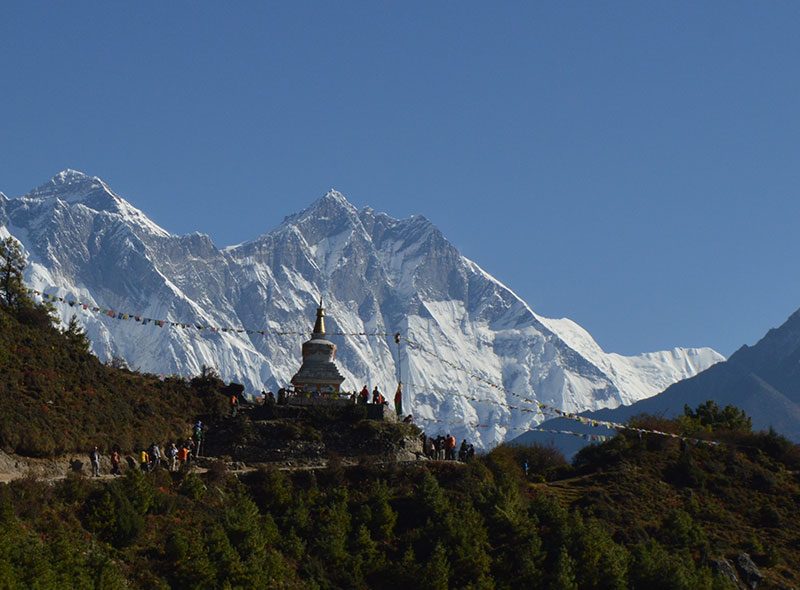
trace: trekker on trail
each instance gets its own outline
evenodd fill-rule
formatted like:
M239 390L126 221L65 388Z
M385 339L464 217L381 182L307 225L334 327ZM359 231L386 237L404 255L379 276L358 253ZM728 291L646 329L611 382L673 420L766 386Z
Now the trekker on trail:
M113 475L121 475L120 465L121 461L121 457L118 448L115 447L111 455L111 464L112 468L110 473Z
M394 399L394 403L397 417L399 418L403 415L402 404L402 382L399 382L397 388Z
M455 460L455 451L456 441L455 437L450 434L448 434L446 438L446 443L445 441L446 449L446 460Z
M192 439L195 445L194 452L195 457L201 457L201 447L203 439L204 430L202 421L198 420L194 426L193 429Z
M100 454L99 450L96 445L93 450L90 454L91 463L92 467L92 477L100 477Z
M190 450L188 444L184 444L178 451L177 457L181 467L188 464L190 456Z
M140 452L140 467L142 471L146 473L150 470L150 457L147 451L143 447Z
M445 458L446 448L445 450L446 441L445 437L441 435L436 437L435 442L436 460L444 460Z
M239 402L238 401L238 397L236 394L232 394L230 398L231 417L236 417L238 409Z
M369 391L367 385L365 384L359 394L358 398L358 403L364 405L362 404L367 404L369 399Z
M431 437L427 437L426 439L424 448L425 454L429 459L434 460L436 459L436 448L435 439Z
M167 455L170 461L169 468L172 473L178 471L178 449L174 441L170 446L167 452Z
M467 458L468 445L466 439L463 439L459 449L458 460L462 462L466 462Z
M151 470L154 470L160 467L161 456L161 452L159 446L154 441L151 445L149 450L151 462Z
M379 404L380 402L381 394L376 384L373 390L372 395L372 403L375 404Z

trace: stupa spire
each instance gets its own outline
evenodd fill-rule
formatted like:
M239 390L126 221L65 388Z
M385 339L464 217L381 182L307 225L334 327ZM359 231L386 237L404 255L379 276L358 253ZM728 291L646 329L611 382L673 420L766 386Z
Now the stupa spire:
M315 324L313 330L313 337L315 338L325 336L325 310L323 306L322 298L320 298L319 305L317 312Z

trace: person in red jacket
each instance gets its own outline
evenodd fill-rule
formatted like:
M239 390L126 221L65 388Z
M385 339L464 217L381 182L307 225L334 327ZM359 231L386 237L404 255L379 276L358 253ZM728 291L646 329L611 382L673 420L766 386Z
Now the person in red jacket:
M446 438L446 460L455 460L455 453L456 441L455 437L450 434L448 434Z

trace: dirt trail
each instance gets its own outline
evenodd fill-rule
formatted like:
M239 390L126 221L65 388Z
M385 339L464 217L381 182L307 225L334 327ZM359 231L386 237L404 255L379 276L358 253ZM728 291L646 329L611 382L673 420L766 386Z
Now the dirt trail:
M75 471L74 464L79 461L82 465L81 473L90 478L91 468L88 456L81 454L71 454L49 458L36 458L24 457L0 451L0 484L28 477L33 477L40 480L55 482L66 478L68 474ZM325 458L308 462L291 462L246 464L239 462L226 463L227 472L237 475L252 472L267 466L283 471L312 471L328 468L328 462ZM202 457L190 468L193 473L207 473L210 464L217 460L212 457ZM113 480L116 476L110 474L111 465L108 457L102 457L101 462L101 475L90 479ZM374 465L404 464L417 462L416 460L405 460L401 461L375 461ZM351 467L357 465L360 461L344 458L341 462L342 467ZM130 469L123 456L122 474Z
M83 465L78 471L90 478L91 468L88 456L81 454L71 454L49 458L33 458L10 454L0 451L0 484L9 482L27 477L32 477L46 481L56 481L65 479L69 473L76 471L75 466L77 462ZM303 471L323 469L327 467L327 460L322 459L311 463L286 463L247 465L238 462L226 464L228 473L240 474L255 471L261 466L268 465L283 471ZM110 474L111 465L108 457L102 457L101 462L101 475L91 479L112 480L117 476ZM191 467L191 471L197 473L206 473L209 464L214 458L202 457ZM123 457L122 474L130 468Z

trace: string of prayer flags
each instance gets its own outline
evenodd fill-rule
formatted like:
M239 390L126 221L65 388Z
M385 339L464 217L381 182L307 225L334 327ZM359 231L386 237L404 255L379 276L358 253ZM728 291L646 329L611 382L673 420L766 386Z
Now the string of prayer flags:
M250 329L241 327L215 326L196 323L187 323L161 319L145 317L140 314L126 312L101 307L81 302L72 297L63 297L46 293L35 289L28 289L28 292L41 298L45 301L53 303L63 303L73 307L79 307L85 311L89 311L122 321L128 321L133 320L142 325L152 324L160 328L167 326L188 330L195 330L202 332L240 334L268 336L268 335L285 336L309 336L311 331L282 331L262 329ZM387 332L329 332L328 335L341 336L365 336L386 338L395 336Z

